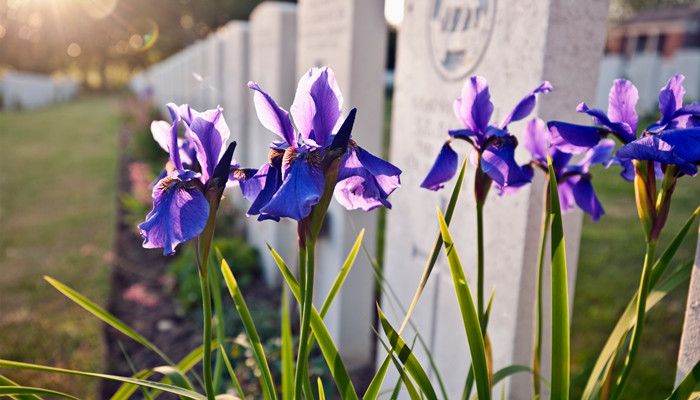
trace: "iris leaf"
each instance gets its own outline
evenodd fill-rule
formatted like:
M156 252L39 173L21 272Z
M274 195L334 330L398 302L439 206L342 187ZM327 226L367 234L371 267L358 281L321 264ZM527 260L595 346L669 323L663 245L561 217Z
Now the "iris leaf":
M548 155L549 175L550 179L551 223L551 238L552 264L551 268L552 334L551 383L551 398L565 400L569 398L569 361L570 357L568 301L567 270L561 210L559 200L556 177L551 161Z
M231 271L226 261L222 259L221 268L224 278L242 321L248 336L252 345L252 349L258 366L261 371L261 385L264 393L271 399L276 399L275 390L267 360L261 342L249 311L236 280Z
M471 356L478 396L482 400L489 400L491 397L491 390L489 380L489 375L485 351L485 344L478 316L470 290L459 258L445 220L442 215L439 209L438 214L440 223L441 233L444 243L450 269L454 284L468 342Z
M700 386L700 362L698 362L681 382L668 399L669 400L681 400L690 399L693 394L693 391Z

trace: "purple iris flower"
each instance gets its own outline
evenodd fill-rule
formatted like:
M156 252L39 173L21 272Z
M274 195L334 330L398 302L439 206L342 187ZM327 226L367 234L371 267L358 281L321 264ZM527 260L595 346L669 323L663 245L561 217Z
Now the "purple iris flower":
M685 92L682 84L684 75L675 75L659 93L659 108L662 114L661 119L644 130L640 139L636 134L638 117L634 108L639 98L637 89L631 82L621 79L615 81L609 95L609 105L607 114L599 109L591 109L583 102L577 107L577 111L584 112L593 117L594 122L599 127L583 126L555 121L549 122L553 145L566 152L580 153L594 146L610 134L616 137L624 146L617 151L612 163L621 165L623 169L621 174L626 180L633 181L635 172L632 160L652 160L660 163L678 165L682 173L694 175L698 168L694 166L700 159L700 152L697 145L700 140L700 124L694 117L700 116L700 102L682 106L682 98ZM660 172L660 166L655 162L655 166Z
M147 248L164 248L164 254L173 254L176 245L199 235L205 227L212 206L216 207L228 179L235 142L225 148L229 133L220 108L198 113L185 106L179 107L171 103L167 105L171 115L172 123L166 135L158 136L164 132L156 126L154 134L169 153L169 161L167 167L167 175L158 182L153 190L154 207L139 228L144 240L143 246ZM190 143L194 150L194 157L188 160L191 164L186 167L183 161L188 150L182 143ZM178 140L177 133L180 121L185 121L186 141Z
M509 123L520 120L528 116L534 108L537 93L546 93L552 90L551 84L545 81L524 97L499 125L489 125L494 107L490 100L490 96L486 79L479 76L471 76L464 84L461 95L454 103L454 112L466 129L450 130L448 139L443 146L433 166L420 186L432 190L437 190L443 187L445 182L451 179L457 171L458 157L451 145L455 138L467 141L473 146L477 156L473 160L480 164L483 171L493 182L501 194L511 192L531 181L531 175L515 162L514 153L518 140L506 130Z
M594 191L591 181L592 177L588 169L593 165L606 163L615 146L614 140L608 139L601 140L597 145L589 149L578 163L569 165L573 154L563 152L554 146L548 145L551 141L551 135L541 119L535 118L530 121L526 127L523 139L523 144L531 154L533 158L530 165L538 167L547 173L548 169L547 156L549 155L558 184L558 190L561 208L563 212L571 211L575 204L591 216L595 223L604 213L603 208Z
M274 142L270 145L269 162L265 164L248 180L244 195L252 204L247 215L259 215L258 220L269 219L278 220L282 217L289 217L298 221L308 216L313 206L319 202L324 190L324 172L322 165L330 150L335 147L334 138L346 127L343 156L339 168L335 196L345 207L369 210L381 205L390 206L386 198L398 186L400 170L387 162L373 156L349 140L349 130L354 121L355 109L345 121L341 118L343 99L332 70L327 68L313 68L302 76L290 112L298 131L294 129L288 112L277 105L274 100L255 83L250 82L248 86L255 91L254 102L257 114L263 126L280 136L284 140Z

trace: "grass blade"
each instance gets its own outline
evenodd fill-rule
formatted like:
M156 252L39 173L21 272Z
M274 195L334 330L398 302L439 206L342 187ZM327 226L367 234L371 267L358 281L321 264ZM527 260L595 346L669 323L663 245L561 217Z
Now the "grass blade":
M435 241L432 251L416 292L402 324L398 332L401 334L406 326L419 299L423 291L437 259L441 247L443 243L443 236L439 233ZM448 227L451 220L459 195L462 185L466 169L467 162L467 158L465 158L459 175L452 192L445 214L445 220Z
M75 400L80 400L73 396L60 392L46 389L30 387L16 386L0 386L0 395L14 396L17 395L41 395L52 396L70 399Z
M443 238L451 273L453 280L468 342L471 356L478 396L482 400L489 400L491 397L491 390L489 380L489 373L486 359L484 339L482 333L477 312L474 303L463 269L445 220L438 208L438 214L442 238Z
M363 400L375 400L379 394L383 380L385 376L391 361L391 358L387 356L376 373L366 391L363 397Z
M568 299L567 271L561 210L558 195L556 174L549 173L550 181L551 221L551 249L552 253L551 278L552 342L551 377L551 397L554 399L567 400L569 395L569 361L570 357ZM550 159L548 157L549 170L553 171Z
M263 347L248 308L246 304L236 280L231 271L226 261L222 259L221 266L221 270L228 288L233 299L246 331L251 342L252 348L257 364L261 371L261 383L264 393L271 399L276 399L276 396L270 371L264 351Z
M345 367L338 353L337 349L320 316L316 309L312 305L311 310L311 327L324 357L334 379L342 399L357 400L358 398L356 392ZM278 266L297 301L301 301L299 284L289 268L276 251L268 245L269 249Z
M334 283L324 301L319 313L322 318L324 318L334 299L343 283L355 260L361 244L365 230L363 228L359 234L338 275Z
M220 346L220 350L223 356L223 360L225 364L231 378L242 400L245 400L245 395L243 390L239 383L239 382L233 369L227 354L223 347L224 346Z
M16 399L19 400L41 400L41 398L32 394L18 394L12 397ZM0 386L14 386L18 387L19 385L11 380L1 375L0 376Z
M379 318L388 340L392 351L396 354L401 362L428 400L437 400L437 396L431 383L427 375L411 350L400 336L390 324L377 304L377 309Z
M695 365L688 375L684 378L668 399L669 400L683 400L690 399L693 394L693 391L700 386L700 362L695 364Z
M375 329L371 327L377 338L387 353L387 358L385 359L392 361L400 375L400 377L397 382L392 393L391 398L393 400L398 398L400 389L402 382L406 387L407 391L411 400L423 400L422 396L418 392L407 374L405 369L394 355L395 353L387 344Z
M0 367L7 368L30 370L74 375L92 377L117 381L134 384L171 393L196 400L206 400L205 396L195 392L178 387L161 383L138 379L105 374L80 371L58 368L18 362L0 359Z

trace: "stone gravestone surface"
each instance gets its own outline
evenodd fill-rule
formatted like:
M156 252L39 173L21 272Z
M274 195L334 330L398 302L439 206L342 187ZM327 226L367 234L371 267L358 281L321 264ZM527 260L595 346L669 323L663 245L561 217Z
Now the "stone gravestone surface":
M435 207L445 210L455 180L437 193L419 188L447 136L447 130L464 128L453 113L453 101L459 97L464 82L469 75L482 75L488 80L494 108L493 120L500 121L522 97L546 79L554 86L554 92L539 96L536 115L546 120L555 118L572 122L589 123L586 119L576 115L575 108L580 101L593 99L603 45L608 1L574 2L529 0L517 3L496 1L406 0L404 21L399 30L392 128L391 160L403 170L401 189L393 197L394 208L388 215L386 238L385 277L399 299L383 297L381 305L394 325L399 327L410 304L439 228ZM539 172L534 182L513 195L500 197L491 189L485 208L485 298L496 290L488 330L493 349L494 371L511 364L531 364L532 331L537 255L542 214L543 178ZM411 319L433 356L450 398L461 396L469 364L468 347L451 277L443 251ZM473 165L469 164L459 204L452 220L451 231L469 283L474 292L476 284L476 220L473 193ZM572 298L581 220L581 213L572 213L565 221L568 268ZM531 377L511 378L507 396L512 399L531 398ZM525 120L509 125L511 132L521 138ZM455 148L463 160L471 148L461 141ZM521 145L516 153L516 160L522 164L530 159ZM407 341L412 342L416 331L411 328L403 332ZM416 351L424 366L429 365L424 352ZM386 379L387 384L396 382L395 375ZM545 364L542 373L549 376L549 367ZM394 315L390 303L400 312Z
M352 136L359 145L375 155L381 155L385 61L387 30L383 15L383 2L374 0L299 0L297 78L314 66L329 66L334 70L336 79L344 98L343 111L344 117L354 107L358 108ZM325 320L331 334L347 367L354 368L371 363L374 335L369 324L374 312L374 277L371 265L364 254L360 252L331 310ZM317 254L317 277L315 291L315 303L320 304L326 296L355 240L360 229L366 228L363 244L371 256L376 258L376 247L377 209L366 214L363 210L347 211L336 202L332 202L325 222L328 233L319 238Z
M690 286L688 293L687 305L683 329L680 346L675 386L677 387L680 383L692 370L696 363L700 362L700 239L699 237L694 264L692 271Z
M263 2L253 10L250 16L250 51L249 66L250 80L254 81L273 98L282 107L289 110L294 98L297 80L296 73L293 67L296 63L297 7L292 3ZM296 223L284 217L280 222L268 221L257 222L256 217L250 217L247 223L248 242L260 250L264 276L268 285L278 285L281 281L281 276L277 266L267 248L266 241L276 250L289 265L296 265ZM258 168L268 161L269 144L274 140L279 140L279 137L262 126L252 105L253 91L248 88L248 101L250 105L248 143L240 147L237 153L247 152L247 166Z
M220 35L213 31L204 41L204 62L202 74L202 84L204 109L215 109L221 102L222 88L221 63L222 41Z

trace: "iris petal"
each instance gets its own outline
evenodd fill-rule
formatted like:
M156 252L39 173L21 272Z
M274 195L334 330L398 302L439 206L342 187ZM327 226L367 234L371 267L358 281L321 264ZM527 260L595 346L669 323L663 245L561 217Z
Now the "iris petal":
M594 123L601 125L607 128L617 135L624 143L628 143L636 138L636 133L627 122L613 122L601 109L589 109L585 103L581 103L577 108L577 112L583 112L593 117Z
M262 166L250 180L251 184L243 194L246 199L252 203L247 213L248 216L261 214L261 208L265 206L275 194L279 188L282 182L280 169L270 164L266 164Z
M693 176L697 174L697 166L693 165L700 162L700 128L694 128L692 129L683 129L666 131L656 135L648 135L638 139L633 142L626 145L617 150L616 156L620 161L629 160L652 160L667 164L671 164L678 165L681 172Z
M163 247L165 255L174 254L174 249L178 244L198 236L205 227L209 212L209 205L200 191L194 187L188 187L187 182L171 176L160 181L153 191L154 208L148 215L145 222L138 226L142 235L145 239L143 244L144 248L156 248Z
M444 183L450 180L456 173L458 165L458 155L452 148L449 142L446 142L443 146L436 160L428 174L420 186L421 187L435 191L444 187Z
M219 108L214 110L209 110L198 114L191 123L187 131L189 140L194 144L196 152L197 159L200 165L204 182L207 182L213 176L214 170L224 150L223 145L228 139L230 134L222 113L222 109Z
M311 210L312 206L318 203L323 192L324 184L324 179L323 172L317 167L312 165L305 158L300 157L293 162L289 173L277 192L271 200L260 210L261 212L281 217L288 217L298 221L308 216Z
M547 125L551 134L551 145L564 152L571 153L581 153L596 145L601 140L601 129L596 127L578 125L555 121L549 121Z
M486 79L480 76L471 76L465 83L462 90L461 98L455 101L454 106L454 111L456 115L462 122L466 128L480 134L484 134L493 112L493 105L490 100L490 96Z
M532 154L535 159L546 162L548 151L548 136L544 121L538 118L532 118L525 127L523 138L523 144L528 151Z
M277 105L273 99L268 94L261 90L257 84L253 82L249 82L248 87L255 90L254 101L256 112L260 121L264 127L280 136L291 146L296 146L296 141L293 127L289 118L289 113Z
M482 155L482 169L492 180L503 188L508 187L520 187L530 182L531 178L516 162L514 158L515 141L507 139L496 145L489 146Z
M628 80L621 79L617 79L611 88L609 95L608 117L611 122L619 122L626 123L630 128L630 133L635 133L638 125L638 118L635 107L639 97L637 88Z
M399 176L401 172L398 168L358 147L357 150L353 148L344 155L338 174L338 181L336 185L334 195L341 204L348 209L356 209L361 208L366 212L383 205L391 209L391 205L386 199L400 184Z
M597 222L604 213L602 205L596 196L590 180L580 176L573 177L572 191L577 205L585 212L592 216L592 222Z
M505 128L509 123L521 120L529 115L535 107L537 93L546 93L551 92L552 88L550 82L544 81L536 88L525 96L506 117L500 125L501 128Z

